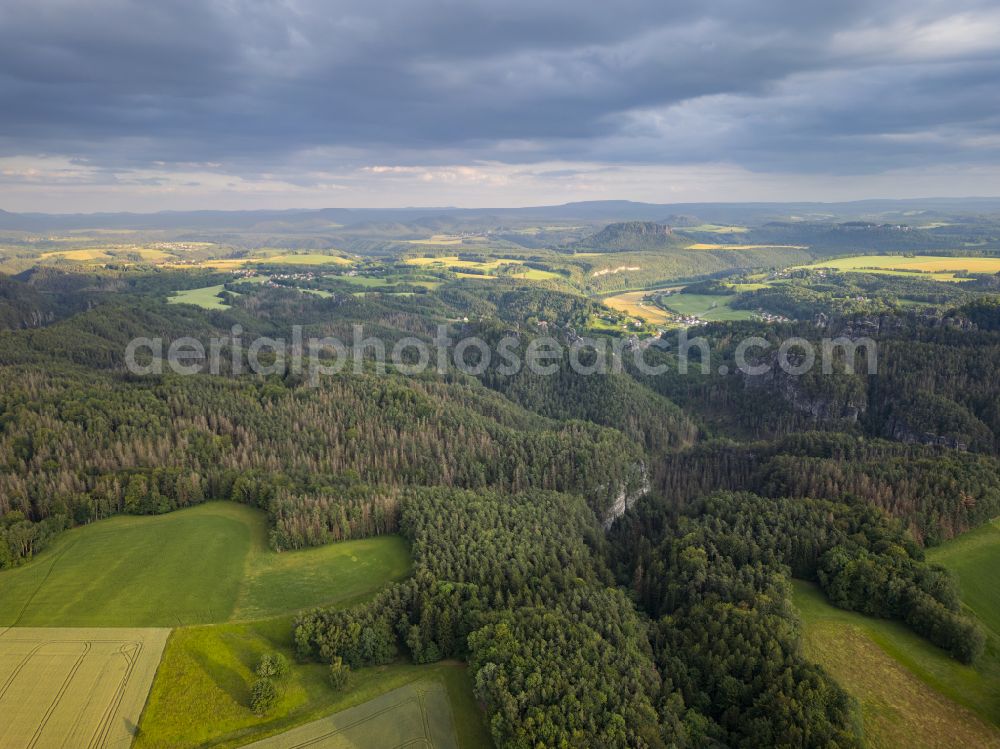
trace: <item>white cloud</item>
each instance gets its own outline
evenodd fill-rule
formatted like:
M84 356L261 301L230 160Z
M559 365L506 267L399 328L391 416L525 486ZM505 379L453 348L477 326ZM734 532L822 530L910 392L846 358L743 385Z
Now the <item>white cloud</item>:
M862 176L808 175L778 172L756 173L733 163L711 162L686 165L629 165L595 162L555 161L519 165L494 162L444 166L382 165L335 172L313 172L306 184L296 184L285 175L271 174L257 178L239 177L216 171L162 171L145 169L113 174L83 170L89 177L60 178L62 171L51 157L39 161L0 159L0 204L8 210L40 210L53 212L191 210L210 206L222 209L421 206L510 207L587 200L624 199L661 203L728 201L848 200L869 197L1000 195L1000 167L925 167L890 171Z

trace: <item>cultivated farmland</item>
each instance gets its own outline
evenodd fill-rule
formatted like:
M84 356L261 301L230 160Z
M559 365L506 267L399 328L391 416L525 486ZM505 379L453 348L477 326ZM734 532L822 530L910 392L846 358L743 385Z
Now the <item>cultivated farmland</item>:
M406 264L429 269L451 270L457 273L459 277L474 278L490 278L489 272L494 271L503 266L524 266L524 261L519 259L501 258L481 261L462 259L457 256L438 256L436 257L412 257L403 259ZM524 280L557 280L562 279L560 275L551 271L528 267L513 272L513 277Z
M923 277L946 281L956 280L956 273L1000 273L1000 257L960 256L866 255L824 260L809 266L799 266L814 269L822 268L848 272L876 272L881 274L906 275L922 274L918 277Z
M686 246L686 250L752 250L765 249L788 250L804 250L809 248L803 245L786 245L764 244L734 244L712 243L696 243Z
M391 747L419 746L431 749L457 749L458 745L455 735L447 693L442 684L430 680L417 682L394 690L363 704L270 738L248 745L248 749L296 749L307 747L318 749L379 749Z
M653 325L662 325L667 323L671 320L671 316L651 302L643 301L646 297L655 292L639 291L622 293L602 300L604 305L612 309L642 320Z
M500 265L509 263L522 264L523 260L513 259L498 259L479 261L462 259L457 256L430 256L428 257L412 257L403 259L406 264L424 267L431 267L438 266L450 268L458 268L473 271L481 272L498 268Z
M751 318L751 313L743 310L735 310L728 305L737 295L721 295L687 294L676 291L677 287L666 289L628 292L603 299L603 304L611 308L642 320L653 325L668 325L674 321L673 312L681 316L696 317L707 322L733 320L743 320ZM659 303L645 300L659 297ZM675 291L667 296L667 291Z
M168 634L167 629L103 629L13 628L0 633L0 726L0 745L6 749L57 747L126 749L130 746Z

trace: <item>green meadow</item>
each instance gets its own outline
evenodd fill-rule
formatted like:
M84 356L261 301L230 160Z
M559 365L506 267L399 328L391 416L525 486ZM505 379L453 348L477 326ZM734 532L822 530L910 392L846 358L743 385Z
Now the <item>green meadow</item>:
M464 664L448 661L419 666L401 661L384 666L365 668L351 673L347 687L340 692L332 690L327 679L327 666L317 663L297 663L294 658L290 616L262 621L175 629L168 642L140 724L135 749L179 749L204 746L239 747L359 706L401 687L427 681L444 686L451 709L451 719L461 747L488 747L492 745L480 711L473 697L471 679ZM277 704L267 715L257 716L247 707L256 664L265 652L282 652L292 664L288 678L283 682ZM392 730L393 714L388 712L380 721L380 730Z
M719 295L676 293L661 298L660 303L665 307L681 315L697 317L708 322L712 322L750 319L751 313L746 310L736 310L729 306L737 295Z
M1000 518L929 550L927 554L928 560L944 566L957 575L963 601L991 631L993 638L1000 638L1000 586L996 577L1000 569Z
M249 745L246 749L285 749L290 746L308 746L322 749L379 749L383 747L428 746L438 749L457 749L458 745L453 727L448 696L443 684L434 680L426 679L400 687L357 706Z
M0 626L100 626L133 627L178 626L275 615L317 605L352 601L376 591L389 581L407 577L411 566L405 541L395 536L344 542L300 551L277 553L266 548L266 515L258 510L230 502L212 502L158 516L119 516L67 531L48 549L23 566L0 572Z
M975 667L963 665L898 622L872 618L833 607L815 585L795 580L793 599L803 623L803 649L806 657L824 667L856 701L867 747L936 747L955 746L1000 747L1000 680L994 654L986 653Z
M229 305L225 304L219 294L225 289L223 284L211 286L184 290L176 292L168 298L168 303L179 304L191 304L206 309L229 309Z

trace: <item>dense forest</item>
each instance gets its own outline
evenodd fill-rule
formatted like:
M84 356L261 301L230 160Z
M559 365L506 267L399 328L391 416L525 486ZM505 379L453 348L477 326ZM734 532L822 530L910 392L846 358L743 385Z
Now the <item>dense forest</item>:
M924 549L1000 515L1000 303L990 279L950 286L917 279L888 283L885 277L794 272L782 283L740 294L734 305L783 315L788 323L718 322L690 331L707 342L713 358L706 374L697 355L684 375L678 367L676 330L642 343L587 328L601 305L578 293L501 274L488 280L444 274L430 286L394 281L363 295L344 277L286 273L269 285L217 272L109 268L76 273L47 269L0 280L0 569L23 565L66 529L118 514L156 514L215 498L247 504L268 512L272 548L284 550L397 532L411 544L414 574L353 608L312 610L296 617L294 635L300 657L331 663L339 673L405 658L420 664L453 657L467 661L497 747L862 746L853 704L831 676L803 656L790 579L813 580L835 606L899 622L963 663L974 662L985 644L981 628L962 609L951 575L924 561ZM546 375L523 368L510 374L493 362L471 373L449 361L444 371L409 375L366 352L358 367L315 380L291 367L265 375L240 372L234 336L280 338L269 363L291 354L292 325L308 336L350 339L357 325L389 346L409 338L430 343L442 328L453 339L476 336L492 347L507 338L518 355L542 337L565 345ZM142 337L222 339L218 372L133 374L124 367L127 342ZM822 347L822 338L870 339L878 348L876 370L866 370L867 354L833 350L830 370L790 374L774 366L779 344L794 336ZM165 302L169 293L210 286L223 289L218 310ZM770 365L761 376L741 373L736 346L749 335L767 342L754 361ZM648 233L651 242L679 242L670 230L626 224L614 231ZM572 352L583 336L613 344L604 351ZM692 287L698 294L729 293L718 278ZM667 372L646 374L634 363L637 352ZM760 230L779 238L782 226Z

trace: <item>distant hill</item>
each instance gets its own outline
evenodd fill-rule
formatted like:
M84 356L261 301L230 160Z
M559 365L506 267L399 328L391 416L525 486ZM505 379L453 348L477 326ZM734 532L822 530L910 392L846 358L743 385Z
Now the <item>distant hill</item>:
M677 246L679 243L670 227L660 223L641 221L631 221L610 224L591 236L577 242L573 247L583 249L624 250L643 250L660 249Z
M771 222L751 230L749 234L743 236L741 240L764 244L803 244L818 250L838 251L859 249L899 251L921 249L944 248L951 243L950 238L935 235L929 232L903 224L891 224L860 221L838 223L804 222Z
M1000 216L1000 198L971 198L929 198L902 200L867 200L837 203L800 202L792 203L692 203L658 204L619 200L577 202L560 205L467 209L452 207L349 209L344 208L236 211L168 211L144 214L134 213L58 214L0 212L0 230L38 232L95 229L222 231L314 232L369 223L411 224L432 219L432 224L444 228L455 224L581 222L587 224L611 222L654 222L670 216L669 224L678 227L702 222L729 225L761 225L770 221L823 222L849 221L908 222L962 216Z

